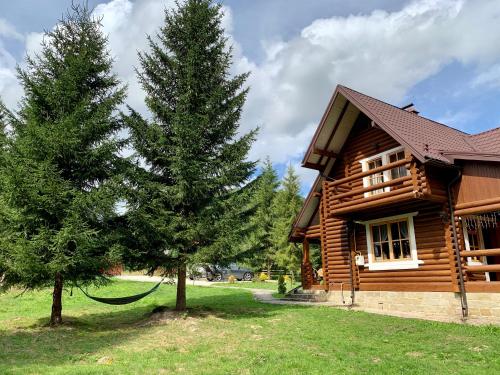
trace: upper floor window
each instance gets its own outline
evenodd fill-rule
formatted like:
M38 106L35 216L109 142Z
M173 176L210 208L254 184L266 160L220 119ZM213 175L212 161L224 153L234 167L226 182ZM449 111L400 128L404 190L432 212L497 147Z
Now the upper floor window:
M364 159L360 161L362 167L362 171L364 172L375 169L388 164L396 162L405 158L405 153L403 147L398 147ZM363 186L365 187L375 186L382 183L408 175L409 171L404 165L402 165L389 170L376 172L373 174L363 178ZM372 196L381 193L390 191L390 186L380 188L364 193L365 197Z

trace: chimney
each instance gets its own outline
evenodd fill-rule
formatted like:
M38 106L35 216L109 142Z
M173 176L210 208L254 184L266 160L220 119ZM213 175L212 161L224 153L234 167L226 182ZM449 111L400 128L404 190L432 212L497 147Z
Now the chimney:
M402 107L400 108L408 112L418 115L419 113L419 111L417 111L415 105L412 103L409 104Z

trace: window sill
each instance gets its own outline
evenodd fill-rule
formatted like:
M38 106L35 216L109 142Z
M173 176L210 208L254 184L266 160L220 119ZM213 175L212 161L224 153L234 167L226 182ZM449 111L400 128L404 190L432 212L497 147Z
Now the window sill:
M413 261L415 260L409 260L407 261L399 261L389 262L371 263L366 266L370 271L389 270L411 269L415 269L419 267L419 264L423 264L425 262L421 260Z

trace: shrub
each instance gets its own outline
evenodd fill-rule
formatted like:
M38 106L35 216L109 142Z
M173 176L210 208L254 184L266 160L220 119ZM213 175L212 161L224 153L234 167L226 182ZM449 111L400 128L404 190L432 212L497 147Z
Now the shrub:
M229 275L228 280L229 283L234 284L236 281L236 277L233 275Z
M285 283L291 282L291 277L289 275L285 275L283 276L284 278Z
M278 279L278 293L283 294L287 293L286 292L286 288L285 279L281 274Z
M264 281L268 280L268 277L266 273L262 272L261 272L259 276L259 280L262 282L266 282Z

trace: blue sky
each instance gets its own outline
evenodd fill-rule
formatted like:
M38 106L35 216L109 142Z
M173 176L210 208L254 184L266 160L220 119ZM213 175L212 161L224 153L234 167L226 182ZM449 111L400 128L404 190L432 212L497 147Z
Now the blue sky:
M281 173L290 162L299 168L299 163L336 84L340 83L397 105L414 102L422 115L472 133L500 126L500 2L495 0L420 0L412 1L378 0L343 1L331 0L227 0L223 2L225 12L224 25L234 47L234 73L252 71L249 83L251 89L241 124L242 132L260 125L261 131L249 157L262 160L268 155ZM133 66L137 64L136 50L146 49L145 35L154 33L162 22L164 8L173 7L173 0L88 0L89 5L103 18L104 32L108 34L116 72L129 87L128 103L145 113L142 93L133 72ZM13 109L23 92L15 80L15 65L22 64L26 53L36 53L44 29L51 29L70 4L71 0L19 0L0 2L0 98ZM303 181L303 193L307 192L316 172L298 168Z

